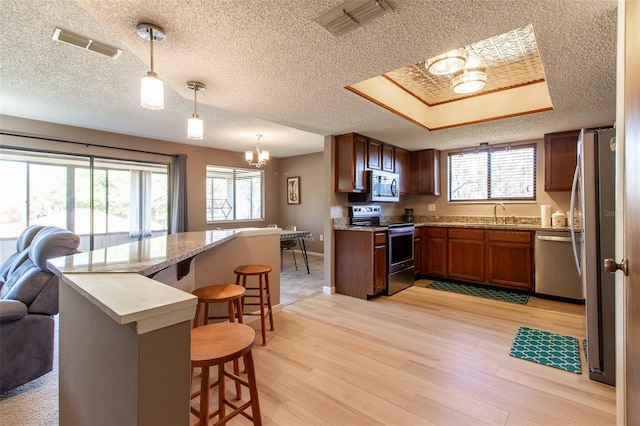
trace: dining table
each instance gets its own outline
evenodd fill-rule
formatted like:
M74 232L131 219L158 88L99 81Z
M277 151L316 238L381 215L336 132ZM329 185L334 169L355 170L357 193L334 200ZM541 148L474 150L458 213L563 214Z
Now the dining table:
M305 240L312 240L312 234L310 231L296 230L297 231L281 229L280 241L285 241L296 240L300 246L303 257L308 274L310 274L308 259L306 249Z

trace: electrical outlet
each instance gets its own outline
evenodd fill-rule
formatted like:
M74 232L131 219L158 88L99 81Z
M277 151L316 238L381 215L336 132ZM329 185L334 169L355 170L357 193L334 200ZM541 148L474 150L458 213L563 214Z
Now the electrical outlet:
M324 241L323 234L320 234L319 238L320 236L320 241Z
M435 204L428 204L428 211L435 211L436 209L436 208Z

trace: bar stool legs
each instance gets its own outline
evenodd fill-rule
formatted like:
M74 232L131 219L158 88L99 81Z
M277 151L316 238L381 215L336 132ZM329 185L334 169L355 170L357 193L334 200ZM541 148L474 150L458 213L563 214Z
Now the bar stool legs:
M191 368L201 367L203 371L199 390L192 394L191 399L200 396L199 410L191 406L191 413L199 417L199 425L209 425L209 420L217 416L218 420L214 425L225 425L227 421L240 414L253 421L253 425L261 425L261 419L255 369L251 350L255 341L255 331L247 325L235 323L217 323L194 328L191 332ZM227 377L240 384L249 388L250 399L243 403L235 403L226 398L225 381ZM241 378L239 374L226 371L224 367L227 362L243 357L247 371L247 379ZM218 409L209 414L209 404L210 388L218 385ZM209 386L209 367L218 366L218 380ZM251 414L245 412L251 407ZM227 408L233 409L227 414Z
M273 331L274 327L268 275L273 269L267 265L261 265L253 264L251 265L242 265L235 268L234 272L236 275L236 284L240 284L242 276L242 286L247 290L258 290L258 295L244 293L242 304L243 315L260 315L261 319L262 346L266 345L266 318L268 314L270 326L270 330ZM258 288L247 286L247 276L258 276ZM245 306L259 306L260 314L245 311ZM250 303L245 300L248 298L258 298L258 302Z

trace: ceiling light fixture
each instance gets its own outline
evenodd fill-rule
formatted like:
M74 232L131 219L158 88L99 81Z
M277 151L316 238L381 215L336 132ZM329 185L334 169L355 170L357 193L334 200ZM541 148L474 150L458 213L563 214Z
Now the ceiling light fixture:
M163 29L155 25L147 23L139 23L137 27L137 32L140 37L150 41L150 71L148 71L146 76L141 78L141 106L153 110L160 110L164 109L164 93L163 82L159 79L154 71L154 60L153 51L154 41L162 41L165 37Z
M484 88L486 84L487 78L486 72L484 70L474 69L465 70L454 76L451 82L452 89L455 93L462 94L466 94L476 92Z
M188 120L188 133L187 138L195 140L203 140L203 121L199 117L197 113L197 94L199 90L205 90L206 88L204 84L200 82L194 81L188 81L186 85L188 88L194 90L194 112L192 116Z
M429 59L427 61L425 66L429 72L434 75L448 75L456 72L462 70L466 62L468 54L465 48L459 48L448 52Z
M261 151L260 146L260 138L263 136L260 134L256 134L257 138L256 152L257 152L256 162L254 162L254 156L252 151L245 151L245 158L249 165L259 168L263 167L270 158L269 151Z

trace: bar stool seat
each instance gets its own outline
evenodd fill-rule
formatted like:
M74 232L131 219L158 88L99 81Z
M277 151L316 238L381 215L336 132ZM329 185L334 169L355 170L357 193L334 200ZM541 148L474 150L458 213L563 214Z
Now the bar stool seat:
M272 305L270 296L269 279L268 275L272 270L271 266L259 264L238 265L234 270L236 277L236 285L242 282L242 286L247 290L252 290L251 294L245 293L242 302L243 315L259 315L261 319L262 346L266 345L266 318L268 315L270 326L270 330L274 331L274 325L272 311ZM247 285L247 276L258 276L258 286L256 287ZM245 306L259 306L260 312L258 313L246 311ZM246 302L248 298L252 300L259 299L255 302ZM255 294L256 290L258 294Z
M198 297L198 301L193 328L197 327L200 317L201 304L204 305L204 313L203 324L207 325L210 319L224 319L228 318L230 322L235 322L236 316L239 323L243 323L242 300L245 293L245 287L235 284L216 284L196 289L191 293ZM222 303L228 301L228 317L215 316L211 317L209 314L209 304L214 303Z
M201 367L202 371L200 389L191 395L192 400L200 395L199 408L191 407L191 413L199 417L199 425L208 425L210 419L219 416L215 425L224 424L232 418L240 414L252 421L254 425L261 425L261 418L253 357L251 351L255 341L255 331L247 325L236 323L217 323L194 328L191 332L191 368ZM225 377L230 378L237 383L249 388L250 399L243 403L235 403L226 397ZM237 361L241 356L244 360L247 373L246 380L237 374L225 370L225 363L232 361ZM210 413L209 405L210 388L218 385L218 409ZM214 365L218 367L218 378L213 384L209 384L210 377L209 368ZM251 415L245 411L251 406ZM227 407L232 408L231 412L227 415Z

